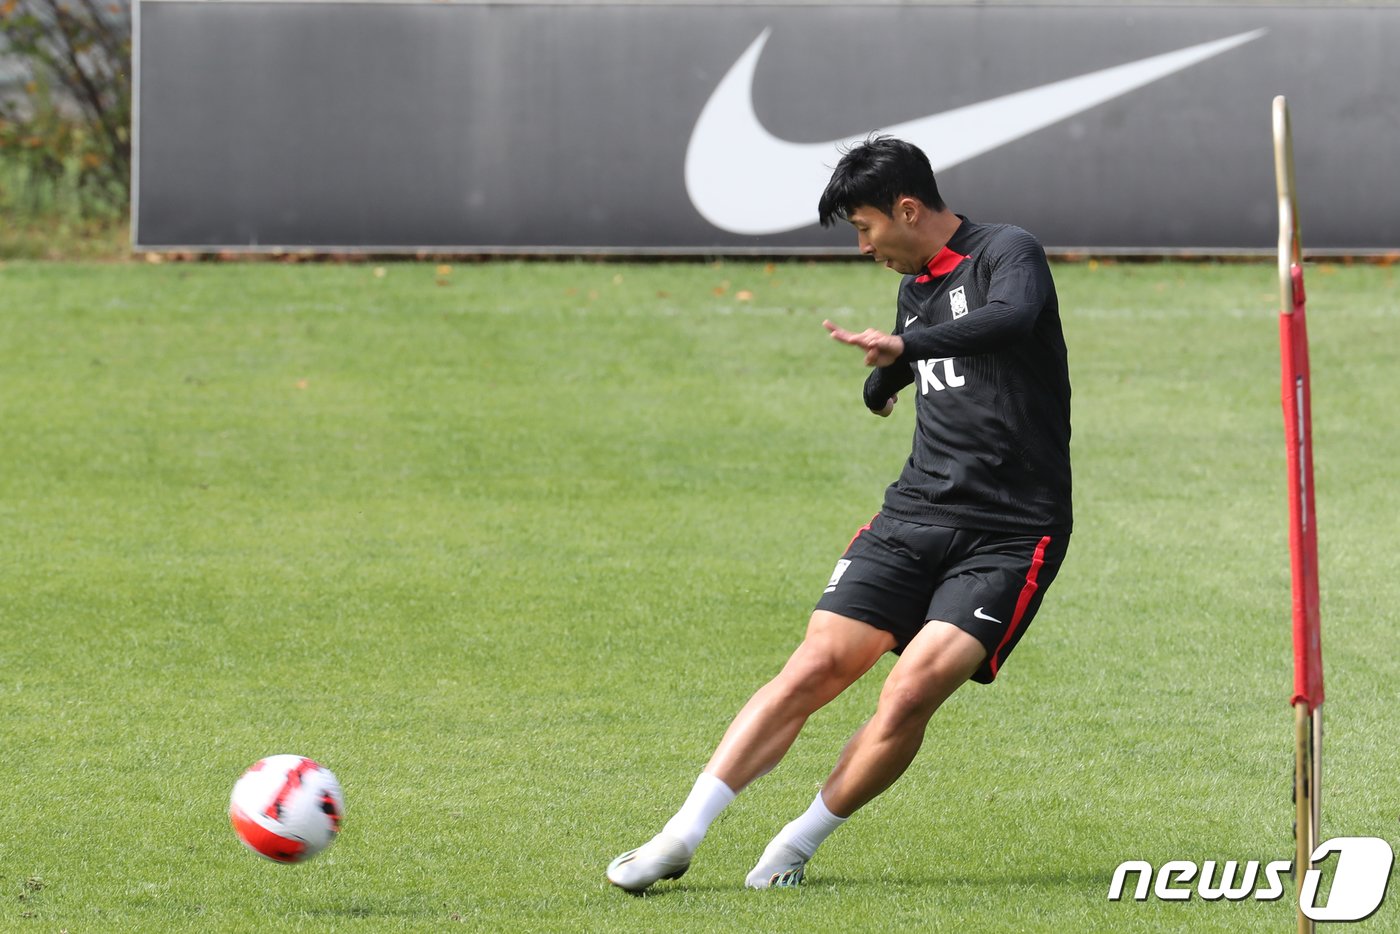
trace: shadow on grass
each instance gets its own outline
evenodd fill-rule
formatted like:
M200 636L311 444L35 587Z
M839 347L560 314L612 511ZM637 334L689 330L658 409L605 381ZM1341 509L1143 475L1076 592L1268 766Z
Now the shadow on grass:
M310 918L327 919L367 919L382 918L431 920L448 918L452 910L441 905L431 906L372 906L360 904L349 904L340 906L327 906L300 909L297 914Z
M813 892L858 889L874 891L897 889L901 891L938 890L949 888L999 890L1019 886L1083 889L1106 888L1110 881L1095 871L1047 871L1010 874L993 878L988 876L904 876L896 875L868 876L821 873L808 876L800 886L787 890ZM678 881L673 883L660 883L642 892L631 892L612 886L619 894L641 899L663 898L668 895L720 894L749 891L740 884ZM762 897L758 891L753 890L754 897Z

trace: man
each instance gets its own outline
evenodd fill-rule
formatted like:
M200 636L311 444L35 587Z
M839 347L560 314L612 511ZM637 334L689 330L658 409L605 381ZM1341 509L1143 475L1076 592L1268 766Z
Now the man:
M809 716L869 670L886 651L899 655L884 684L875 713L851 738L809 809L777 833L745 881L753 889L797 885L821 842L853 813L891 785L913 761L933 712L966 680L991 683L1028 627L1063 560L1071 530L1069 380L1056 293L1043 250L1031 234L1012 226L975 224L944 206L925 153L907 142L879 136L844 154L819 202L819 219L825 227L842 218L854 226L862 253L903 274L894 331L852 333L824 321L833 339L861 349L871 371L864 387L864 404L875 414L888 417L905 387L914 388L916 427L911 455L878 515L852 539L811 616L805 637L777 677L756 692L732 722L681 809L650 842L615 859L606 870L610 882L634 893L684 873L709 824L740 790L778 764Z

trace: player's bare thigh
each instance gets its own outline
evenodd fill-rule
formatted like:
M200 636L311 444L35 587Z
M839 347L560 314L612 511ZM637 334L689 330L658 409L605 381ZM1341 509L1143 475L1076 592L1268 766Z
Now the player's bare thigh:
M896 643L892 634L852 619L824 611L816 611L809 623L807 636L792 654L780 673L756 692L734 718L705 769L737 791L776 765L811 714L829 702L870 669Z
M987 657L986 647L976 637L949 622L930 620L910 642L889 674L882 689L877 715L899 720L926 721L939 706L977 671Z
M804 640L792 654L779 677L808 683L819 682L827 684L838 693L863 675L885 654L895 648L896 640L892 634L863 622L828 611L816 610L811 615Z

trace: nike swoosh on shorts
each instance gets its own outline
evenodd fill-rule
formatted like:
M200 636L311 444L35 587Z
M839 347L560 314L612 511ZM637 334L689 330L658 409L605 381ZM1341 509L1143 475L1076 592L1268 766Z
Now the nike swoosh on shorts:
M755 69L772 29L765 29L725 74L700 113L688 144L685 166L686 189L696 210L716 227L735 234L758 235L786 232L815 224L815 203L828 182L838 148L861 142L869 132L828 142L795 144L771 135L756 118L752 96ZM1257 29L923 117L879 130L916 144L926 152L936 173L1265 35L1267 29Z

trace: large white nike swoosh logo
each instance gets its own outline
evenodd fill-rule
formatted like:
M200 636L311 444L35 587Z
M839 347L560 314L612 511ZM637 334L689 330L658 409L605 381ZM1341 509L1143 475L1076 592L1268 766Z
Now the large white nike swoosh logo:
M866 133L822 143L792 143L773 136L760 124L751 102L755 68L772 29L765 29L727 72L700 113L689 142L685 166L686 188L694 206L710 223L731 233L753 235L781 233L815 224L816 204L842 148L866 139ZM915 143L927 153L935 172L939 172L1257 38L1268 30L1258 29L920 118L879 130Z

